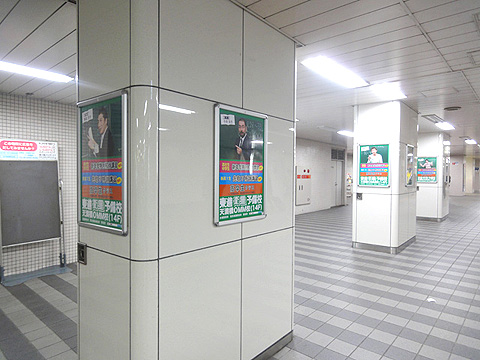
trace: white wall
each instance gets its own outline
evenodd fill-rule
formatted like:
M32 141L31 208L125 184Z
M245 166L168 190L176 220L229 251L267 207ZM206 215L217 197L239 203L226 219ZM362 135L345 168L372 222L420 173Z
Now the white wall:
M335 169L332 164L331 155L332 145L322 143L305 139L297 138L296 143L296 165L299 166L310 168L311 172L311 203L306 205L301 205L295 206L295 214L299 214L312 212L327 209L335 205ZM351 168L349 173L352 173Z
M77 223L76 216L76 122L77 116L76 107L57 103L39 100L23 96L16 96L0 93L0 138L35 140L46 140L58 143L59 157L59 175L64 183L63 192L64 200L65 234L67 263L76 262ZM21 247L4 250L4 257L5 275L36 270L43 267L59 264L58 257L57 242L44 244L26 245ZM43 254L40 261L38 254L39 252ZM48 255L48 261L44 260Z
M450 195L455 196L464 196L465 194L463 187L464 181L464 172L463 168L465 160L464 156L451 156L451 165L450 172L451 176Z

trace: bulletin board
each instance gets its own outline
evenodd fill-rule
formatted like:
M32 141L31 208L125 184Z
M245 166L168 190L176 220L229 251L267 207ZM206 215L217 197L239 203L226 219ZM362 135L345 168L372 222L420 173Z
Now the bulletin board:
M12 246L42 240L61 238L61 225L60 202L58 167L58 148L56 142L26 140L16 139L0 139L0 202L2 246Z
M34 241L61 237L61 230L58 179L58 166L57 161L0 161L0 193L1 215L2 246L17 245Z

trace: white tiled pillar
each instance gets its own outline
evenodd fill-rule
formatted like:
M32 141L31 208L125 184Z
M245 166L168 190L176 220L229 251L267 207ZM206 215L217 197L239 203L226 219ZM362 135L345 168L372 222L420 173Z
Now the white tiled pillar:
M427 219L437 221L442 221L448 216L449 212L450 165L450 147L444 143L449 139L449 136L443 133L423 133L418 135L418 158L422 164L422 158L436 158L436 176L435 181L423 182L418 182L417 202L416 211L417 218Z
M79 102L120 90L127 90L129 99L128 129L129 189L128 236L121 236L81 227L79 239L88 245L87 265L79 265L79 359L108 358L108 354L115 354L115 359L251 359L290 338L293 326L293 251L294 217L293 199L295 46L293 42L227 0L102 0L82 0L79 4L78 46ZM218 227L214 225L214 107L217 102L268 115L268 156L266 204L267 218L260 220ZM167 110L161 105L191 110L189 114Z
M414 146L413 157L416 158L417 130L417 114L399 101L377 104L363 105L356 107L355 122L354 155L353 161L354 165L353 223L352 235L354 247L361 247L381 251L396 253L415 239L416 231L415 219L416 201L416 187L415 178L409 185L407 171L409 167L414 171L407 163L407 145ZM388 145L388 186L374 186L360 185L360 151L375 145Z

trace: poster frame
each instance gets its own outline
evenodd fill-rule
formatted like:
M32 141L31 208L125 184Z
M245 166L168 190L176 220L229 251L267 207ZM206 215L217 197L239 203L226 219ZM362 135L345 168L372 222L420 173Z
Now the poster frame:
M120 90L83 101L77 103L78 110L77 137L77 221L79 226L123 236L128 234L128 195L128 153L127 149L128 139L128 92L125 90ZM121 103L122 113L121 117L122 139L122 153L121 151L122 162L122 227L117 229L101 225L86 223L81 221L82 187L82 153L81 149L82 143L82 118L81 109L83 107L110 100L121 96Z
M360 187L382 188L390 188L391 186L390 171L390 144L386 143L388 144L358 144L357 150L358 158L358 179L357 186ZM361 184L361 178L362 178L360 174L361 172L361 148L365 146L373 147L380 146L387 146L388 152L388 163L387 161L388 166L387 185L369 185Z
M215 104L214 109L215 136L214 147L214 224L217 226L221 226L257 220L263 219L267 217L265 197L267 190L266 174L268 167L267 145L268 141L267 137L268 131L268 117L267 115L251 111L236 107L220 104ZM222 109L232 111L254 117L263 118L264 122L263 144L264 142L263 151L263 208L261 214L244 218L220 221L219 216L219 200L220 196L219 181L220 168L219 170L220 160L220 110Z
M438 182L438 157L434 156L420 156L422 157L417 157L417 174L416 178L417 180L417 184L437 184ZM430 159L435 159L435 181L423 181L418 179L419 173L418 175L418 170L419 172L420 168L418 168L419 158Z
M418 171L416 171L415 156L415 146L410 144L406 144L405 147L405 187L412 187L416 186L416 179L418 177L413 175ZM409 156L410 152L409 151L411 148L412 165L412 169L411 167L412 173L411 177L412 183L408 185L408 180L409 160Z

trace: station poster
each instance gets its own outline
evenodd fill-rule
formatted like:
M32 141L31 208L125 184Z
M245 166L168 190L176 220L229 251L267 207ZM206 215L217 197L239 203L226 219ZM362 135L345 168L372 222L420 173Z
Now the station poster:
M215 177L214 224L222 225L259 219L265 217L265 194L266 154L267 116L237 108L217 104L215 108Z
M417 160L417 183L437 183L437 157L419 157Z
M116 93L117 96L97 98L92 102L79 103L79 154L80 158L79 171L79 221L80 225L98 228L108 231L126 233L126 132L125 128L126 120L126 109L127 103L126 94Z
M359 186L388 187L389 185L389 144L383 145L359 145Z

